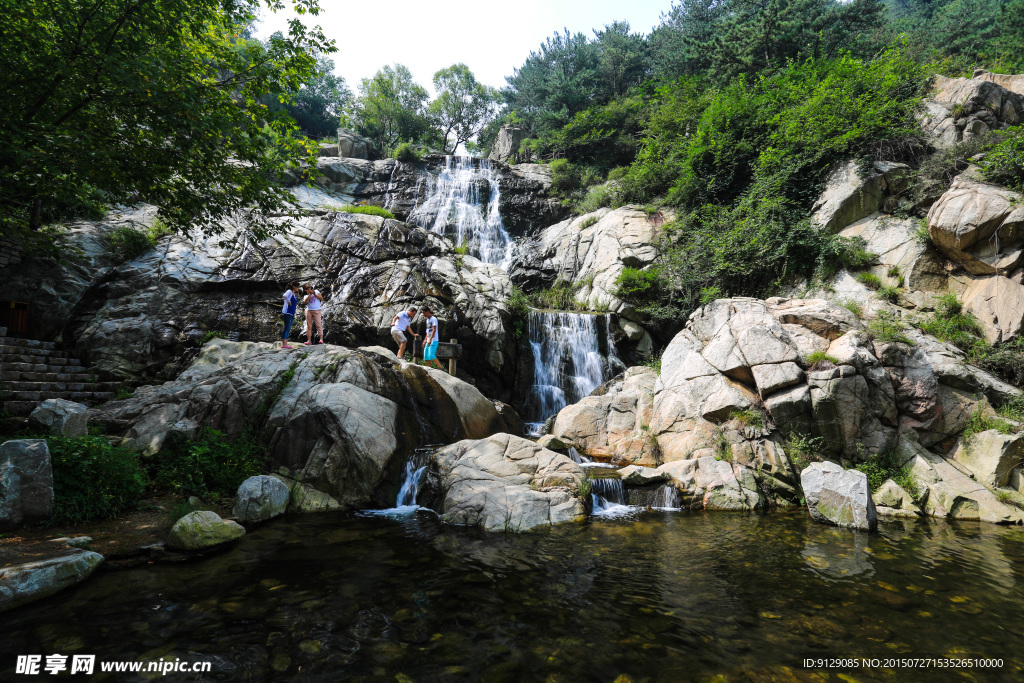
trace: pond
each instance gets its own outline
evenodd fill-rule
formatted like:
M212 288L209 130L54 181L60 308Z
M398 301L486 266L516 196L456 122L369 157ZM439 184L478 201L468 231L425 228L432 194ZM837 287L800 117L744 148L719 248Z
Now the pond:
M647 511L515 536L493 535L441 525L434 514L423 509L397 516L337 513L286 517L253 530L230 549L200 560L103 573L73 589L4 615L0 629L6 663L23 653L97 654L99 660L174 659L212 662L207 680L555 681L824 680L801 666L804 658L1001 657L1003 668L963 670L849 670L850 680L1021 680L1024 663L1024 529L913 520L884 523L874 535L813 524L803 511L756 514Z

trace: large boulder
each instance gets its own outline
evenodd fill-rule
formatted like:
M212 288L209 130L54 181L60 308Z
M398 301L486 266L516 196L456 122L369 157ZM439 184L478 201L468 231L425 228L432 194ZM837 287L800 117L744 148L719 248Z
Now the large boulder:
M591 310L609 310L642 323L646 320L614 295L617 289L616 280L625 268L643 268L652 264L657 256L658 227L672 217L663 214L653 218L641 207L629 205L615 209L602 209L552 225L534 237L521 243L510 271L510 276L516 285L529 290L548 287L558 280L583 283L576 296L577 303Z
M200 550L217 546L236 540L245 534L245 528L236 522L229 520L224 520L213 511L195 511L184 516L177 521L170 530L166 546L173 549L191 551Z
M965 467L972 473L975 480L984 485L993 488L1007 486L1010 482L1014 472L1024 461L1024 434L1005 434L995 430L986 430L961 440L952 455L954 460Z
M949 277L945 265L945 260L933 245L923 243L917 236L918 221L910 218L898 218L878 213L874 213L843 228L839 234L844 237L858 237L864 239L866 250L877 256L877 263L870 268L871 272L889 284L906 287L910 291L943 292L947 289ZM899 275L889 275L895 270Z
M950 258L964 266L974 276L997 275L1012 276L1024 263L1024 195L976 180L973 173L966 173L956 178L950 187L929 210L927 221L932 242Z
M753 510L763 506L763 501L753 469L736 462L730 462L711 455L703 455L691 459L679 460L663 464L646 478L651 480L666 479L677 489L684 504L691 508L711 510Z
M506 434L498 434L486 439L461 441L436 452L432 458L437 504L443 520L449 523L481 527L488 531L523 531L583 519L585 510L577 494L584 475L581 467L566 456L543 448L532 441Z
M493 144L488 158L492 160L508 163L512 163L518 159L519 145L527 136L526 130L520 127L509 124L502 125Z
M508 421L476 388L441 371L409 363L400 363L375 349L351 349L329 345L311 347L308 352L294 355L266 343L210 341L192 365L173 382L139 388L130 400L111 402L94 411L95 419L124 436L124 444L158 455L171 439L196 436L203 428L212 428L234 436L248 429L257 431L267 443L271 466L280 473L327 495L331 500L308 503L322 507L365 507L385 494L377 489L398 472L411 450L420 446L487 437L506 428Z
M279 479L271 476L263 475L248 477L238 488L232 514L242 522L261 522L283 514L287 509L290 496L289 487Z
M987 342L991 344L997 344L1017 338L1024 329L1024 286L1006 277L998 275L973 279L961 294L964 310L974 316L980 324Z
M652 467L661 464L656 441L650 435L654 392L657 376L653 369L641 366L627 369L622 375L607 383L596 393L562 409L555 419L551 434L561 441L592 457L611 458L617 461Z
M45 400L29 414L29 425L53 434L71 438L87 435L87 406L73 401L58 398Z
M0 531L16 528L23 524L47 519L51 514L54 502L53 479L49 449L45 440L39 439L8 440L0 446Z
M88 578L103 561L103 557L97 553L85 550L74 550L52 558L23 564L0 568L0 613L27 603L47 597Z
M338 143L337 144L337 153L330 156L336 156L369 160L373 160L379 158L380 154L372 141L359 135L352 131L344 128L339 128L337 132Z
M846 470L837 464L827 461L813 464L801 472L801 484L808 509L814 520L848 528L871 531L877 527L877 517L866 475L856 470Z
M909 492L897 484L892 479L888 479L871 495L876 508L877 515L885 517L906 517L911 518L921 516L922 512Z
M908 186L910 175L907 165L891 162L876 162L865 172L861 170L856 160L849 160L837 166L828 177L825 189L812 207L812 220L827 230L835 232L882 209L888 196L900 193Z

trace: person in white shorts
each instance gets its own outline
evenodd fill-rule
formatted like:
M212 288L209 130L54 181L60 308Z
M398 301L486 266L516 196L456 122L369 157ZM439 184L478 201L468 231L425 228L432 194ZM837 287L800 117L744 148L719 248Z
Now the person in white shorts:
M401 312L394 316L391 328L391 333L394 340L399 344L398 357L400 360L404 360L404 355L408 338L407 340L406 332L415 337L420 336L409 329L412 323L412 319L417 315L417 307L411 307L406 311Z

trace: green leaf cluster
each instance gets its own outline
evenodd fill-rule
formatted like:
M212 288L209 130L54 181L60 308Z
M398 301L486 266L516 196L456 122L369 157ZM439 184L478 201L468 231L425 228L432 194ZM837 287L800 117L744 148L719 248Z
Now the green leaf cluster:
M47 437L54 482L54 506L50 521L60 524L85 522L90 520L110 517L136 507L143 495L147 484L147 477L137 454L125 448L111 446L105 438L97 436L76 437L78 438Z

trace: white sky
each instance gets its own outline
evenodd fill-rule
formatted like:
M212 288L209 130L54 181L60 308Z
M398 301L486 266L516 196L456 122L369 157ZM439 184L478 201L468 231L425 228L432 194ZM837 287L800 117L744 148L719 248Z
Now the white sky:
M649 33L659 22L661 13L670 10L671 0L517 0L510 2L467 0L396 0L348 2L321 0L322 11L318 17L303 17L307 25L321 25L327 36L335 40L339 51L333 54L337 73L345 78L353 93L362 78L371 77L382 65L400 63L410 68L416 81L433 93L431 78L438 69L463 61L481 82L497 87L506 86L505 79L548 37L564 28L592 36L592 31L616 20L627 20L635 33ZM262 39L278 30L286 31L286 21L293 13L265 14L256 33Z

